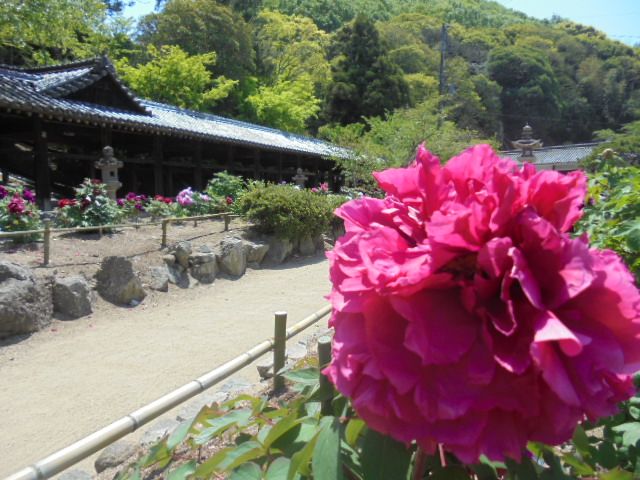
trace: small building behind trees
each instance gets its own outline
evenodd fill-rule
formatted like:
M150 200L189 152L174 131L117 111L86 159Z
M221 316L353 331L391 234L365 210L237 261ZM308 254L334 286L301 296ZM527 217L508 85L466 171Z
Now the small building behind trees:
M113 147L115 155L124 165L119 174L123 190L150 194L173 195L186 186L202 189L213 174L223 170L249 178L273 181L290 181L301 168L309 186L327 181L334 189L340 181L331 158L347 156L349 151L320 140L213 115L197 112L138 98L122 83L108 58L102 57L69 64L26 69L0 65L0 166L5 180L10 173L33 180L40 208L49 208L52 191L66 192L85 178L96 178L95 164L105 146Z

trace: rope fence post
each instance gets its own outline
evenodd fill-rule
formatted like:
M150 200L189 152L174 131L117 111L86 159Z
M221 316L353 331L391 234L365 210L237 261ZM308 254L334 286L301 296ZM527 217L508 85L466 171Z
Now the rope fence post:
M331 338L328 336L319 337L317 346L318 352L319 380L319 392L321 399L321 411L322 415L332 415L332 408L333 386L327 377L321 371L328 366L331 360Z
M51 220L47 219L44 222L44 235L43 258L43 264L48 267L50 260L50 252L51 230Z
M166 219L162 220L162 237L161 248L165 248L167 245L167 233L168 221L169 220Z
M284 367L285 363L287 331L286 333L287 316L287 312L280 311L282 312L275 312L274 352L273 363L273 387L274 391L278 391L284 387L284 378L280 372Z
M224 231L229 231L230 217L228 213L225 213L224 216L224 222L225 226L224 227Z

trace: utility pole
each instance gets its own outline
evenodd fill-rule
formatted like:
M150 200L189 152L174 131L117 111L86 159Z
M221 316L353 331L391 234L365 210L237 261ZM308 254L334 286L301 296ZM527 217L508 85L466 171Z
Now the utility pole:
M443 23L441 30L441 34L440 38L441 40L439 78L439 97L440 95L438 111L438 129L442 123L442 113L444 105L444 96L446 93L446 57L448 49L448 25Z

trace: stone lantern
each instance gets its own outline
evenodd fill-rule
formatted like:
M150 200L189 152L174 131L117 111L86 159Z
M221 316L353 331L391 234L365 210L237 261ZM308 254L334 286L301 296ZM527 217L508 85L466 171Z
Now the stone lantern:
M123 167L123 162L118 160L114 156L112 146L105 146L102 151L102 157L95 163L95 167L101 170L102 181L106 186L108 197L114 200L116 199L116 192L122 185L118 178L118 169Z
M535 162L535 157L533 150L541 148L544 144L538 139L533 139L533 129L528 123L523 127L521 139L510 142L515 149L521 149L522 153L519 159L523 162Z
M298 167L296 174L292 179L298 187L304 188L305 184L308 179L308 177L304 174L302 169Z

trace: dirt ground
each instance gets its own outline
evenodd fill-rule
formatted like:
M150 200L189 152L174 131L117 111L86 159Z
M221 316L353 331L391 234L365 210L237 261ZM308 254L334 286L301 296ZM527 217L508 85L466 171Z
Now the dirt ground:
M168 293L153 292L136 308L115 307L98 298L93 315L74 321L55 321L49 328L28 337L18 337L0 342L0 479L100 428L193 379L273 335L273 311L288 310L291 325L325 305L329 286L326 259L319 255L313 258L295 259L275 269L248 270L246 275L236 280L218 278L214 284L183 290L172 285ZM116 254L130 256L138 272L161 262L160 227L144 232L140 229L103 237L60 237L52 243L52 267L35 269L41 274L82 272L91 276L97 268L101 255ZM169 228L170 243L188 238L196 245L204 243L216 244L222 237L223 222L205 222L194 228L192 224ZM0 258L36 266L41 262L42 254L40 245L36 248L0 248ZM255 367L251 366L237 374L250 381L258 381ZM95 455L78 465L91 472ZM246 227L233 221L232 228L236 234ZM316 328L327 326L324 318Z

